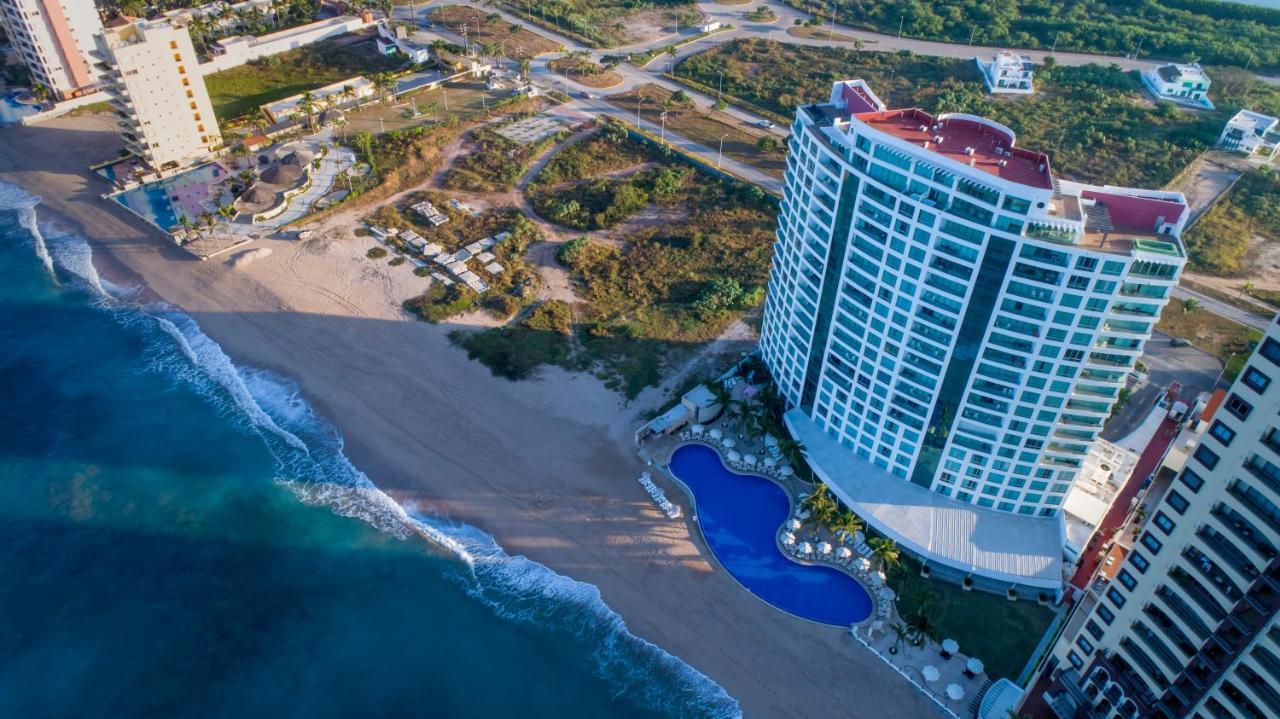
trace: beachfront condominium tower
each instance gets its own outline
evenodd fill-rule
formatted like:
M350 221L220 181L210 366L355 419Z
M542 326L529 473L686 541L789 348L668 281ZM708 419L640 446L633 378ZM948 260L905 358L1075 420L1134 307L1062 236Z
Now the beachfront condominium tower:
M1054 648L1047 671L1051 684L1028 698L1028 702L1050 708L1058 717L1120 717L1225 717L1251 719L1280 716L1280 348L1280 326L1274 322L1214 412L1199 428L1200 437L1179 460L1183 466L1171 481L1153 483L1146 517L1115 576L1080 603Z
M92 91L98 82L98 74L90 54L94 47L94 36L102 30L102 24L93 0L0 0L0 18L13 47L29 69L34 83L39 83L49 89L52 99L65 99Z
M872 471L963 501L1021 515L1055 516L1153 329L1186 260L1178 237L1188 216L1182 194L1055 181L1046 155L1016 146L1013 130L984 118L960 114L931 115L917 109L889 110L861 80L835 83L829 104L801 107L795 120L761 344L765 359L790 403Z
M127 147L156 170L185 166L210 154L222 140L189 34L185 28L165 22L138 21L110 28L97 37L97 54L103 69L103 85L118 118Z

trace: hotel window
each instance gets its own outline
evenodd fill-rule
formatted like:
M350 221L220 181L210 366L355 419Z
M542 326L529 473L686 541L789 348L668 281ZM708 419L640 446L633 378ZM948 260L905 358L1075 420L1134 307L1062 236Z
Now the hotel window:
M1086 630L1097 640L1101 640L1104 634L1102 627L1092 620L1088 620L1085 626Z
M1085 662L1074 650L1068 651L1067 657L1068 661L1077 669L1083 669Z
M1173 510L1180 514L1184 514L1189 505L1189 501L1175 490L1171 490L1167 496L1165 501Z
M1129 558L1130 563L1141 573L1145 573L1149 567L1149 561L1140 553L1135 550L1130 553Z
M1076 641L1076 643L1087 655L1092 653L1094 648L1092 644L1084 637L1079 637Z
M1128 571L1123 569L1117 574L1117 579L1126 589L1133 590L1136 586L1137 580Z
M1219 455L1211 450L1205 444L1200 444L1192 456L1207 468L1211 470L1216 466L1220 459Z
M1106 591L1106 595L1117 608L1123 608L1127 600L1114 586Z
M1236 394L1232 393L1225 404L1226 409L1233 415L1242 420L1247 419L1252 410L1252 405L1242 399Z
M1274 338L1267 337L1258 350L1258 354L1272 362L1273 364L1280 365L1280 342L1277 342Z
M1189 468L1185 468L1181 476L1180 480L1194 492L1198 492L1204 483L1204 479Z
M1210 434L1225 446L1229 446L1236 435L1236 432L1224 424L1220 421L1215 421L1211 427Z
M1153 523L1166 534L1171 534L1177 524L1166 515L1162 512L1157 512L1153 520Z
M1106 605L1100 604L1096 607L1095 613L1098 617L1103 620L1103 622L1109 625L1114 621L1115 617L1114 613Z
M1149 532L1143 534L1141 541L1142 545L1148 549L1153 554L1158 554L1162 548L1163 544Z
M1253 367L1248 367L1244 373L1242 380L1244 384L1260 394L1264 392L1270 382L1270 378L1266 375Z

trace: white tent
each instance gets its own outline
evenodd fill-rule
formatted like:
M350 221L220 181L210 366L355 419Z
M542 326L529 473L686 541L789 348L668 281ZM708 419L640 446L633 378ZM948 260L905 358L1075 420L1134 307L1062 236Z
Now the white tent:
M847 547L841 546L836 551L836 555L841 558L849 558L852 554L851 550Z
M830 554L833 548L831 544L826 541L822 541L818 546L819 551L823 554Z
M741 456L738 452L730 449L727 453L727 458L729 462L738 462L741 460ZM728 446L728 442L731 440L726 440L726 446Z
M796 537L794 533L788 532L783 535L783 543L786 545L793 545L796 541Z
M789 521L789 527L793 530L798 530L803 527L803 523L800 519L796 518Z
M771 468L777 465L777 461L772 457L766 456L763 461L764 466Z
M756 455L752 454L745 454L742 459L743 463L749 466L755 466L758 459Z
M722 436L722 430L719 428L712 428L709 433L710 437L713 439L720 439Z
M808 542L801 543L799 548L802 554L810 554L813 550L813 546Z
M779 471L779 474L784 477L791 476L793 473L792 467L784 465Z
M723 442L723 446L727 449L735 447L736 443L734 439L730 438L725 438Z
M702 436L705 431L704 425L698 423L694 423L690 428L693 435L698 436Z

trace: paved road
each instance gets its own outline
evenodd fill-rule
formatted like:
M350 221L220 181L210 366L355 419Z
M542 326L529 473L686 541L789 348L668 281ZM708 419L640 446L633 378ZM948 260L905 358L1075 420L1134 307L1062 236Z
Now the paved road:
M1270 318L1254 314L1184 286L1180 285L1173 289L1172 296L1180 299L1195 298L1203 309L1220 316L1259 330L1265 331L1271 322Z

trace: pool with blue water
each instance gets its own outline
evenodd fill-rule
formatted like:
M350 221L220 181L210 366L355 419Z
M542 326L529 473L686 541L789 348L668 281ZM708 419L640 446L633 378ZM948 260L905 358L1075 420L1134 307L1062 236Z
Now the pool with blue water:
M699 525L709 546L721 564L750 592L777 608L800 617L827 624L847 626L867 619L875 611L868 591L854 578L835 568L799 564L784 556L776 544L776 534L791 511L790 501L784 490L772 481L758 475L740 474L727 468L713 448L699 444L688 444L675 449L668 468L693 493Z
M0 124L13 124L21 122L23 117L39 112L40 106L18 102L19 92L11 92L0 97Z

